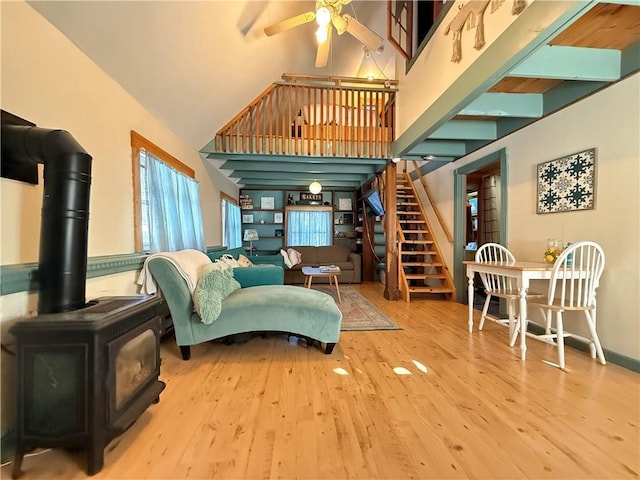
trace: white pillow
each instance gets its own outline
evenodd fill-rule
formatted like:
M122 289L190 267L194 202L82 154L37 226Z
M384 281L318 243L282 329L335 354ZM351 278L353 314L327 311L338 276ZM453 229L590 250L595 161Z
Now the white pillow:
M220 257L220 261L225 263L230 266L230 267L235 268L240 266L237 260L233 258L233 256L229 254L225 254Z
M232 267L224 262L222 262L218 259L215 259L213 262L203 267L202 268L199 273L199 278L208 273L215 270L231 269Z
M287 249L287 254L290 262L292 266L294 266L302 262L302 257L300 252L292 248Z
M240 254L237 261L238 265L242 267L248 267L253 266L253 262L250 260L245 256L241 254Z
M283 257L285 265L290 269L294 265L292 265L287 252L283 248L282 250L281 248L280 253Z

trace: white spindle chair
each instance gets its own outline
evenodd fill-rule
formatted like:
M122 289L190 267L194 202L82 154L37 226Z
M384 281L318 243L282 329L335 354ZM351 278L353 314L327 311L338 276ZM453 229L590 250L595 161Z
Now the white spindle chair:
M483 308L479 325L479 330L483 329L484 324L490 302L492 296L505 299L507 303L508 320L496 319L496 322L508 325L509 329L509 342L510 346L514 346L519 329L519 321L516 313L516 309L519 298L519 292L516 283L516 279L499 274L483 273L478 273L481 279L487 296ZM510 265L515 263L515 256L505 247L496 243L486 243L477 249L475 257L475 261L484 263L504 265ZM532 298L543 297L542 294L532 292L527 294L527 299Z
M606 365L604 354L596 330L596 291L599 285L600 278L604 269L605 259L604 251L597 243L589 241L582 241L571 245L562 252L556 260L552 271L546 298L535 299L528 303L534 306L542 308L546 313L546 328L548 333L539 337L556 339L558 349L559 367L565 369L564 337L577 335L565 333L563 323L563 312L568 311L582 311L586 319L591 339L583 339L589 342L592 359L598 357L601 364ZM556 323L555 332L550 328L554 311Z

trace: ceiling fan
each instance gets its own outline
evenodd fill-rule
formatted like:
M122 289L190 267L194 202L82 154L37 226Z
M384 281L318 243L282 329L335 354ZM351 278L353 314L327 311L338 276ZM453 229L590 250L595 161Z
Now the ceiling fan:
M316 20L319 27L316 33L318 43L315 66L319 68L326 66L329 52L333 25L339 36L347 32L359 41L370 51L377 51L382 45L384 39L349 14L341 14L342 7L348 4L353 0L316 0L316 10L304 13L266 27L264 31L268 37L287 30Z

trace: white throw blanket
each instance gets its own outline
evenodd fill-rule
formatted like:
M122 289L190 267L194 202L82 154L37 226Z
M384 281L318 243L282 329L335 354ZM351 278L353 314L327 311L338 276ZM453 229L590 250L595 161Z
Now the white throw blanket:
M153 277L148 270L148 262L155 258L161 258L165 259L174 265L180 274L186 280L190 293L193 295L195 289L203 268L212 263L209 257L201 251L189 249L173 252L163 252L152 254L146 259L136 284L141 285L141 293L148 294L154 294L157 290L157 286Z

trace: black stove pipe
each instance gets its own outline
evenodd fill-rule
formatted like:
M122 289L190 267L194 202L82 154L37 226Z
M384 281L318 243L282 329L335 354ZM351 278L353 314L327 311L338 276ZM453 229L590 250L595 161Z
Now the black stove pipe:
M89 199L91 179L91 157L67 131L5 124L2 128L2 155L8 153L16 158L44 164L44 188L41 223L38 279L39 289L38 314L56 313L75 310L85 306L88 236Z

